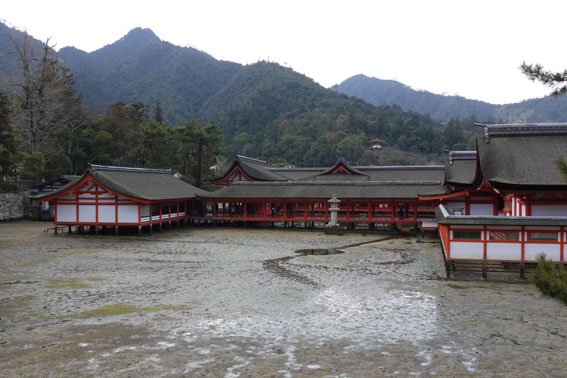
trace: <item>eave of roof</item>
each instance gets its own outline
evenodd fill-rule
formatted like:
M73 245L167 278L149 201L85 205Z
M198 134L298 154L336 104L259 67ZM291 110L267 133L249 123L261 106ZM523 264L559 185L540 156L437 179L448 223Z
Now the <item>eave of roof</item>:
M174 200L194 198L199 195L205 195L207 192L199 188L195 187L176 178L172 175L170 170L163 170L123 167L95 166L91 166L78 180L68 184L55 191L42 196L35 197L36 200L45 199L52 199L57 197L63 195L75 186L82 185L84 180L87 176L92 176L88 180L93 180L97 182L106 189L132 199L146 201Z
M567 217L547 216L527 216L523 217L515 216L501 216L479 215L472 216L468 215L449 215L442 204L435 209L437 222L440 224L471 225L488 225L511 226L563 226L567 225Z
M239 182L215 192L208 194L202 198L233 199L327 199L335 195L339 198L362 199L417 199L420 193L425 192L440 185L440 181L408 181L400 182L396 181L382 182L372 181L346 182L303 181L301 182Z

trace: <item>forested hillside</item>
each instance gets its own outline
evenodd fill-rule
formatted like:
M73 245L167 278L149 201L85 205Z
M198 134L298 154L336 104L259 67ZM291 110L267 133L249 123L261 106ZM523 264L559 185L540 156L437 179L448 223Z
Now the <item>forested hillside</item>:
M375 105L399 105L404 109L430 115L435 121L446 122L453 118L467 118L473 116L480 120L488 120L519 123L526 122L562 122L567 120L567 97L549 97L527 100L519 103L502 105L496 105L480 101L467 99L460 96L451 96L439 95L424 91L417 91L403 84L396 81L373 78L362 75L356 75L331 88L336 92L358 97Z
M160 40L151 30L138 28L129 32L125 37L90 54L72 47L65 47L58 52L58 56L64 61L74 74L75 87L83 96L86 104L95 105L94 110L101 114L108 105L118 101L131 102L140 102L153 105L160 100L166 121L171 124L178 124L199 116L201 107L206 100L226 84L234 74L242 68L239 64L217 60L205 53L195 49L176 46Z
M445 148L464 148L470 144L471 133L464 130L458 121L458 130L440 126L429 117L416 113L404 111L398 106L373 106L359 99L338 94L322 87L303 75L274 63L260 62L244 68L222 89L205 103L202 116L208 121L217 123L228 142L233 146L234 152L271 160L278 157L297 165L330 165L340 156L360 164L382 164L392 162L389 155L378 158L368 150L370 139L377 137L384 139L388 146L397 150L393 155L400 158L399 153L404 152L414 153L412 158L408 155L399 162L438 160ZM455 131L460 135L456 138L448 136Z
M455 120L443 126L428 116L406 111L398 106L374 106L360 99L339 94L315 83L312 79L274 63L261 62L247 66L219 61L195 49L177 47L162 41L150 30L137 28L116 42L89 54L68 46L58 52L24 33L8 29L6 33L18 36L16 45L7 37L3 39L3 75L8 76L14 85L0 87L0 130L3 140L0 146L0 164L3 176L16 176L37 182L64 174L81 174L89 163L175 169L184 174L187 181L206 186L206 180L212 174L207 167L239 153L277 163L287 162L300 166L329 166L341 156L354 164L380 165L440 162L445 150L472 148L477 129L471 126L475 119ZM386 141L382 154L371 152L369 140L377 137ZM21 54L5 55L16 50Z

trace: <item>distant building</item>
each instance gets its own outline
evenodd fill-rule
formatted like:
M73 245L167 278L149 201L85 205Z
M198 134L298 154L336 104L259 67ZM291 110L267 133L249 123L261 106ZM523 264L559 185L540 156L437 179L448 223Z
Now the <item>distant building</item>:
M374 138L369 142L370 144L370 150L377 154L382 152L384 141L378 138Z

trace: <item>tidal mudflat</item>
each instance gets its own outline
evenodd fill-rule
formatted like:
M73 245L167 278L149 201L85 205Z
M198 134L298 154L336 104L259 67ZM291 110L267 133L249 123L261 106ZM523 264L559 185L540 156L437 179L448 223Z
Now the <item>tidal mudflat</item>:
M347 248L342 254L301 256L293 251L308 248L332 248L379 239L380 235L325 236L320 232L214 228L182 228L140 237L134 236L43 234L44 223L24 221L0 224L0 371L2 376L165 376L246 377L250 376L305 377L430 376L567 376L567 306L543 297L530 285L519 281L446 280L438 243L417 243L412 239L393 239Z

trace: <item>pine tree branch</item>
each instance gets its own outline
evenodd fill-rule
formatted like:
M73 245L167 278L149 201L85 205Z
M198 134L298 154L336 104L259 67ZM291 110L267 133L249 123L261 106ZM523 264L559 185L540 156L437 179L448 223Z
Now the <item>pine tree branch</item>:
M520 68L523 73L532 81L538 81L547 86L553 88L551 95L554 96L558 96L563 94L567 92L567 84L562 84L567 82L567 69L562 72L553 72L548 70L544 70L543 66L539 64L527 64L524 62Z

